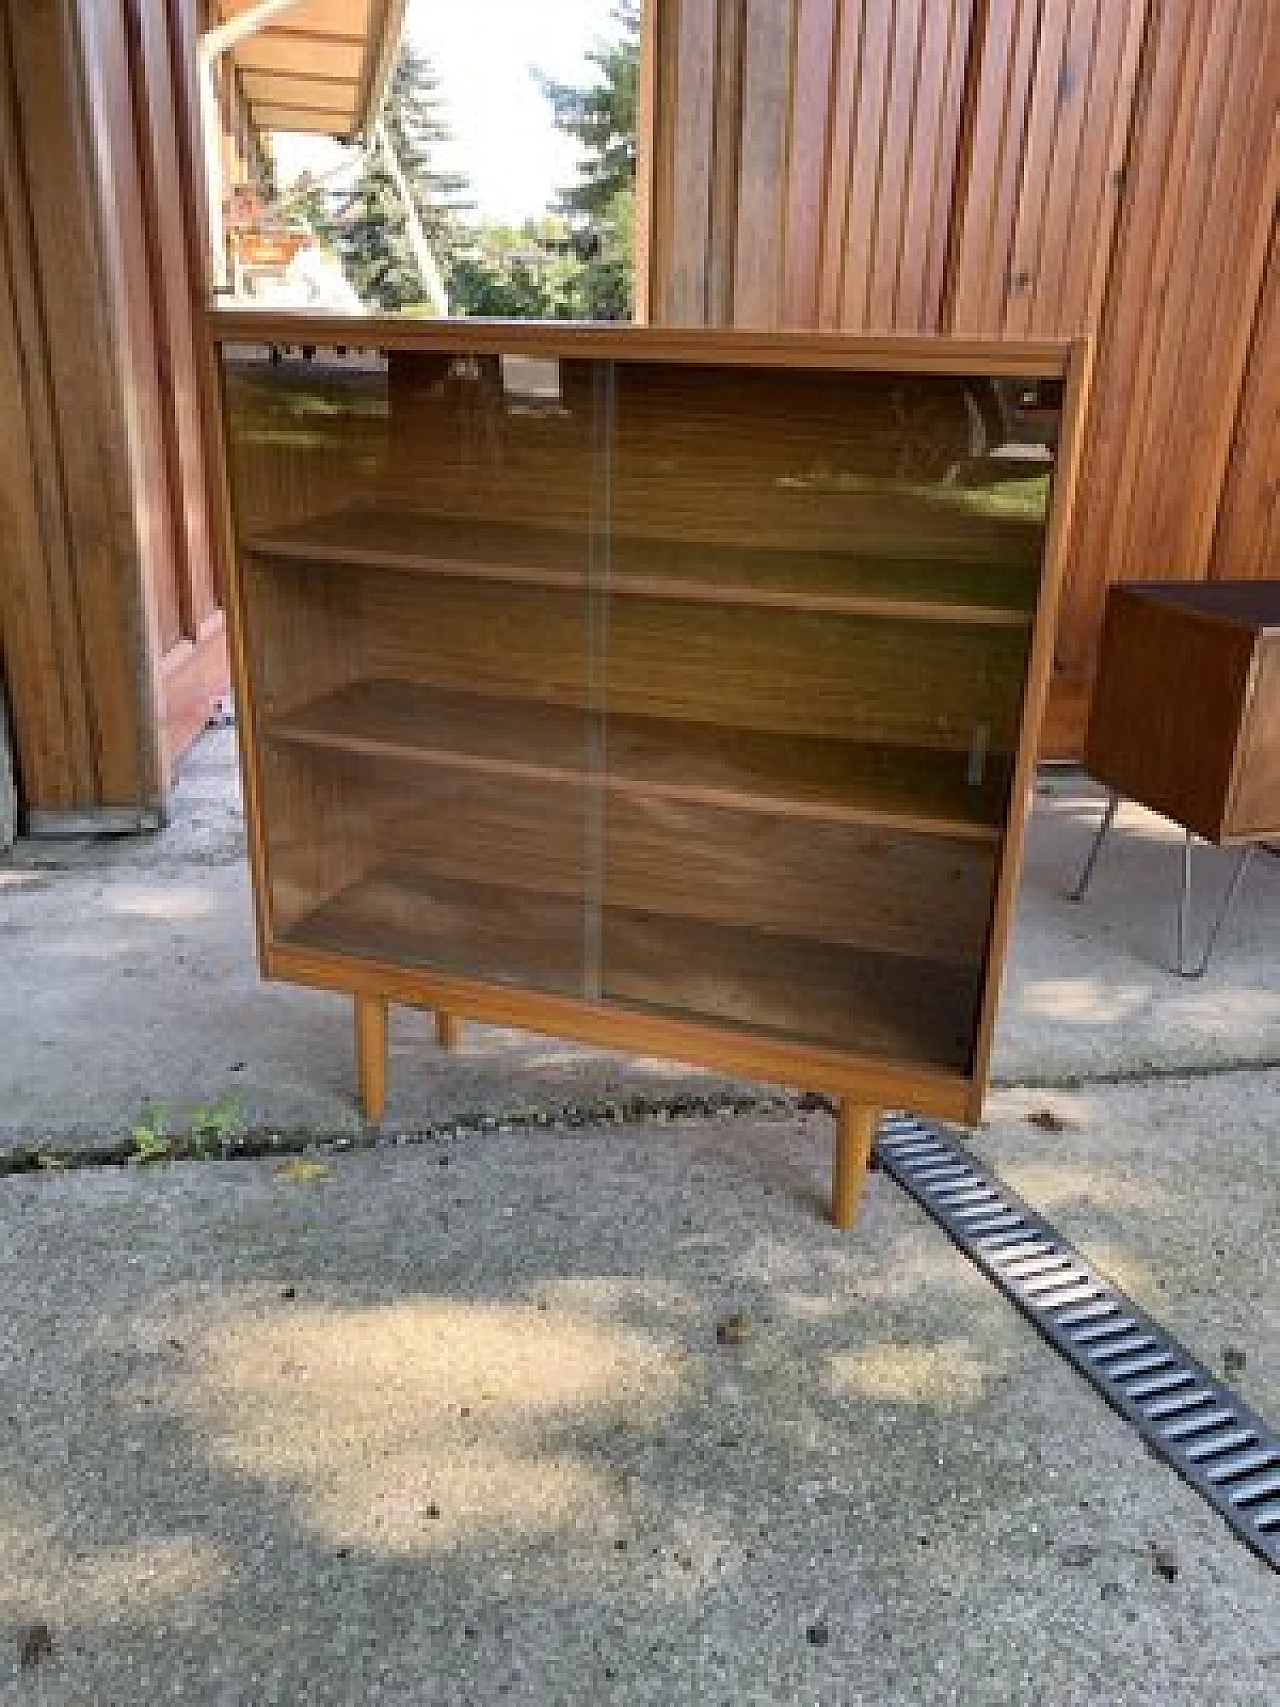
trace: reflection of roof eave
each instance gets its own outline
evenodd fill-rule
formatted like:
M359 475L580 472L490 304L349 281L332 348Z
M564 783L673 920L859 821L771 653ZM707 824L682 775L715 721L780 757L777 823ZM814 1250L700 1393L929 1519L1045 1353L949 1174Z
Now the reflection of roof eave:
M371 5L364 70L354 122L348 140L370 135L377 120L397 56L403 31L407 0L370 0Z
M291 131L331 135L347 142L371 135L395 61L404 25L407 0L218 0L218 24L204 38L210 43L223 36L246 100L250 122L258 132ZM237 33L237 18L248 27Z

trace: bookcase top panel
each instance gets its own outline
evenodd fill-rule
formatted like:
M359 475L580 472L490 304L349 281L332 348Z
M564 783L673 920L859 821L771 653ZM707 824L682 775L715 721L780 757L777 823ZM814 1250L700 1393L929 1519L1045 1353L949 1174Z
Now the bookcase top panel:
M214 309L209 318L216 343L250 343L481 354L525 353L629 361L706 362L721 365L834 367L866 372L963 373L1063 379L1084 340L992 340L933 335L855 335L827 332L681 328L601 323L504 321L476 319L432 321L406 317L318 316L300 311Z

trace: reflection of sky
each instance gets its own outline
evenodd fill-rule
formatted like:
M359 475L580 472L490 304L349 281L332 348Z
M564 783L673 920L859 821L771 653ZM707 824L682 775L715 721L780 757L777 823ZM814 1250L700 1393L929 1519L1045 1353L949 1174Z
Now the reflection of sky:
M558 188L574 180L577 145L553 128L550 108L530 73L533 66L560 81L584 81L584 51L599 39L614 35L610 0L468 0L464 6L445 0L410 0L406 17L409 36L434 63L455 142L439 151L439 165L467 173L478 217L513 222L541 213ZM281 182L288 183L299 171L326 172L340 164L349 152L327 138L278 137L276 153Z

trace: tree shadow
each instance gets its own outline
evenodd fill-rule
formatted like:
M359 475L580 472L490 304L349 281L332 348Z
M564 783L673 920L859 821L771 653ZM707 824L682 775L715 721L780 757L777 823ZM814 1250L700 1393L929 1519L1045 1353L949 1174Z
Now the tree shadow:
M1055 1538L1035 1527L1078 1520L1075 1500L1046 1501L1042 1465L1083 1416L1098 1421L1087 1470L1142 1461L1136 1447L882 1175L873 1178L857 1234L837 1235L810 1208L829 1148L829 1122L795 1119L564 1138L519 1136L335 1157L330 1180L295 1187L254 1163L10 1181L0 1211L0 1276L16 1306L0 1372L0 1633L41 1617L54 1629L59 1651L38 1680L44 1701L163 1701L172 1692L215 1703L933 1700L934 1663L971 1636L975 1604L965 1573L985 1574L1021 1663L1043 1643ZM36 1683L0 1666L0 1700L28 1700ZM720 1343L716 1322L741 1311L741 1343Z

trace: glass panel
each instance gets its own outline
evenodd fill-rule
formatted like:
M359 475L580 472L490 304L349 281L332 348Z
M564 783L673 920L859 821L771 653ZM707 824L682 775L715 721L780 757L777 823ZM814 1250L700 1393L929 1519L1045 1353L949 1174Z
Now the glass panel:
M623 362L616 364L607 553L599 553L606 596L602 990L614 1000L731 1024L736 1028L964 1073L971 1056L1041 563L1059 398L1044 386L992 380Z
M417 352L281 352L238 346L223 352L232 473L248 608L247 627L264 752L264 801L272 914L277 939L573 995L584 992L589 573L597 397L590 363Z

